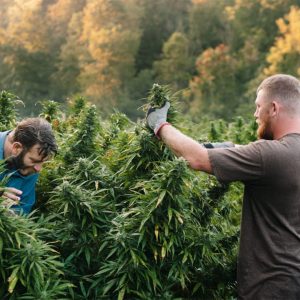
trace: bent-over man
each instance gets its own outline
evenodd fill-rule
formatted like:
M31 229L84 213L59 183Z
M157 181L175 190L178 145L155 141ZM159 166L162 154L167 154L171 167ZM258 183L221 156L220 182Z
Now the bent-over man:
M5 161L5 170L0 175L0 180L5 179L5 189L0 192L0 194L7 199L3 202L17 213L21 213L28 214L35 203L35 188L39 173L42 169L42 165L52 157L57 151L57 147L51 126L47 121L41 118L28 118L20 122L15 129L10 131L0 132L0 159ZM11 202L16 204L11 206Z

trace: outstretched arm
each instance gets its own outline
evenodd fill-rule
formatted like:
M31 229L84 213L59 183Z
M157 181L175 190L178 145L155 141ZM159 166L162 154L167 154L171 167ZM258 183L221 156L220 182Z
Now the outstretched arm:
M189 164L192 169L203 171L212 174L213 172L212 167L210 162L207 148L223 148L236 147L233 143L229 142L215 143L200 144L196 141L182 133L170 124L167 121L167 114L170 107L170 103L166 102L163 107L159 108L149 108L146 121L148 126L153 130L157 137L162 139L167 146L174 152L176 156L184 158Z
M212 174L212 168L209 160L208 153L207 149L200 144L196 141L189 137L185 135L171 125L167 125L162 127L159 131L159 136L175 155L179 157L183 157L188 163L191 168L196 170L200 170Z

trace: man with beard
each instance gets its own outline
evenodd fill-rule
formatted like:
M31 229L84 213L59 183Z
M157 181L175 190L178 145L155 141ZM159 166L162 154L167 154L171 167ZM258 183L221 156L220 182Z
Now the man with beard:
M5 184L5 188L0 190L0 194L5 200L1 203L11 208L14 212L19 213L27 214L31 211L35 201L35 186L38 178L38 174L41 170L43 164L51 158L57 151L57 147L51 126L47 121L41 118L28 118L20 122L14 130L0 133L0 159L5 159L4 170L0 175L0 180L4 179Z
M207 149L192 139L184 135L166 121L169 105L168 101L161 109L149 109L147 117L148 125L176 155L185 158L191 168L213 174L221 182L242 181L245 186L242 214L240 244L238 260L238 299L286 299L293 300L300 299L300 81L294 77L288 75L278 74L265 79L257 89L256 108L254 115L258 124L258 141L243 146L220 149Z

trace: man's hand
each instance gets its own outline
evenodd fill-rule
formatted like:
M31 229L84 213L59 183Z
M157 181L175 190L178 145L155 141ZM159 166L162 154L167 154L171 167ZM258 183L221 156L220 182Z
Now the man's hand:
M9 208L14 205L18 204L22 193L22 191L12 187L6 187L0 191L1 198L2 197L6 199L3 201L2 202L3 205Z
M167 101L164 105L164 106L160 108L156 108L156 109L152 107L148 109L146 121L147 119L147 124L154 132L157 135L159 131L164 124L167 124L167 116L168 110L170 107L170 103Z

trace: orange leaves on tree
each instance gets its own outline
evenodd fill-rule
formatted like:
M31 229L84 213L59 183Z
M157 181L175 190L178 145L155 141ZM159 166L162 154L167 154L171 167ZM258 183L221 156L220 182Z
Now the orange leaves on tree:
M273 47L271 47L270 51L266 59L270 66L264 69L264 73L267 75L271 75L280 72L285 72L288 67L290 73L295 73L295 75L300 75L300 10L298 7L292 6L290 12L283 18L278 19L276 23L278 27L280 34L277 38ZM289 69L292 67L294 70Z

